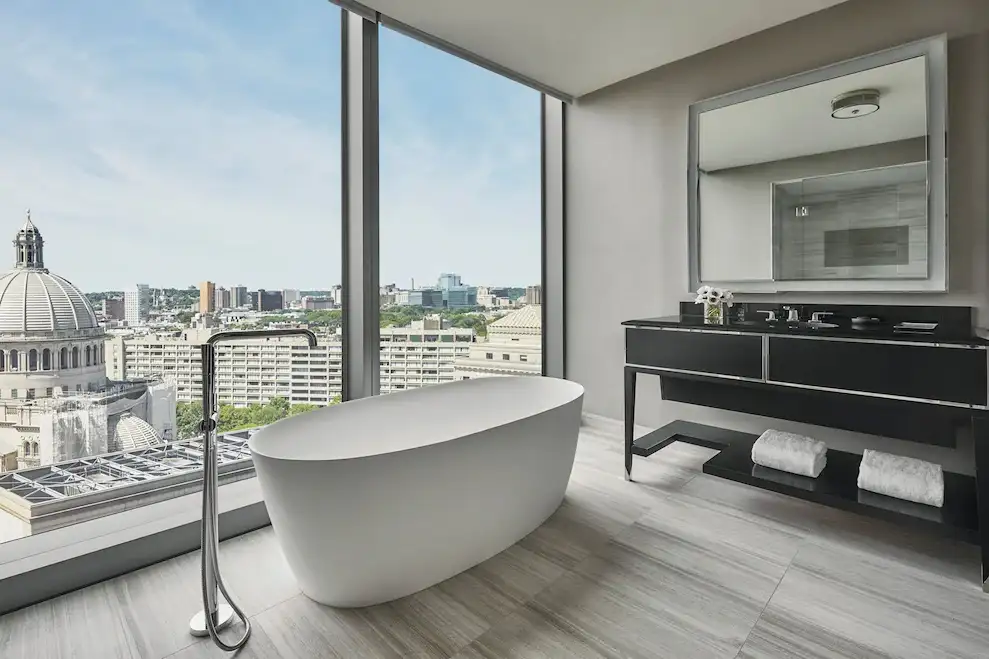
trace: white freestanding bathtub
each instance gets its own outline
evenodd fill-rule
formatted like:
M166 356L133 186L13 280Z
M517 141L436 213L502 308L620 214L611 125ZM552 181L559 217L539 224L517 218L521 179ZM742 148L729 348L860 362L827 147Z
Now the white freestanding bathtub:
M541 377L494 377L461 381L354 401L280 421L255 433L249 441L266 506L278 540L304 594L321 603L341 607L367 606L406 596L458 574L508 548L543 523L562 502L574 462L584 387L570 381Z

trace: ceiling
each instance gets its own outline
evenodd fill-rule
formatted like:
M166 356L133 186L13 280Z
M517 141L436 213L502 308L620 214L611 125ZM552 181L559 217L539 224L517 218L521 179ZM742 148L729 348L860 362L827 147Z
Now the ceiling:
M903 140L927 135L926 102L926 65L924 56L910 59L701 113L699 117L699 167L709 172L721 169ZM880 111L859 118L840 120L831 117L831 100L842 93L867 88L880 90Z
M840 3L845 0L421 0L359 0L367 7L568 95L578 97L643 72Z

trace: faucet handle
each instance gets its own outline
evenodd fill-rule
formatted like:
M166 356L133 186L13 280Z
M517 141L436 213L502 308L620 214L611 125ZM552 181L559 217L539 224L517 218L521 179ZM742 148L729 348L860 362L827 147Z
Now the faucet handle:
M776 310L759 310L758 313L765 314L767 315L766 322L776 322L778 319L776 315Z
M822 322L825 317L829 316L834 315L833 312L823 311L812 312L811 318L811 322Z

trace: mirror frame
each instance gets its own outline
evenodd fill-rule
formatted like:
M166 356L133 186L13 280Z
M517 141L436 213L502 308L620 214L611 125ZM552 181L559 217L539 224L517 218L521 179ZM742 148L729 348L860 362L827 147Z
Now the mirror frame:
M703 284L727 287L738 293L815 292L945 292L948 288L947 173L947 38L944 34L925 39L693 103L689 107L688 134L688 284L690 293ZM925 58L927 78L928 222L928 277L924 279L833 279L821 280L703 281L700 276L700 227L701 217L698 167L699 159L699 119L701 113L921 56Z

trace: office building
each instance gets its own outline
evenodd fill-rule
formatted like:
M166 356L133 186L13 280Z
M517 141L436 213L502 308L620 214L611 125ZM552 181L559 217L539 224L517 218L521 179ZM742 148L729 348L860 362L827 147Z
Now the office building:
M205 281L200 284L199 309L199 313L205 314L213 312L216 308L215 299L215 286L214 282L209 281Z
M101 315L108 320L124 320L125 316L125 302L123 298L105 298L101 303Z
M332 309L336 306L332 297L303 296L301 299L301 308L304 310L327 310Z
M534 286L527 286L524 299L524 304L529 305L542 305L542 293L540 284Z
M232 307L231 293L228 289L221 287L216 287L214 293L214 310L218 311L222 309L228 309Z
M396 293L396 304L403 304L413 306L421 306L427 308L442 308L444 305L444 290L438 289L419 289L408 291L400 291Z
M238 285L231 288L231 308L237 308L250 306L250 298L246 287Z
M282 295L282 291L267 291L263 289L259 289L256 293L252 293L252 300L254 304L253 308L258 311L277 311L285 308L285 304Z
M283 289L281 293L284 307L289 308L292 303L299 302L301 299L301 295L299 290L291 289Z
M438 279L437 288L444 290L449 290L449 289L462 286L461 276L453 273L441 273Z
M150 290L148 285L144 284L137 284L132 289L124 291L124 319L129 325L134 326L142 324L148 319L150 311Z
M447 289L443 289L443 305L447 308L463 308L477 306L477 287L462 286L458 285Z

